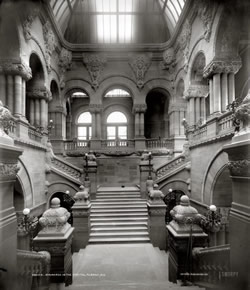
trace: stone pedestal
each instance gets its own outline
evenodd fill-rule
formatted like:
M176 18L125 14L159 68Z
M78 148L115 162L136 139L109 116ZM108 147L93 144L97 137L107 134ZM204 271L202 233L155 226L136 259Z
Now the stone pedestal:
M4 290L13 289L18 289L16 273L17 275L17 255L16 251L17 247L17 222L15 210L13 203L14 184L16 180L16 175L18 171L18 165L17 167L18 157L22 154L22 150L14 145L14 141L8 136L4 132L5 127L9 121L10 113L7 109L2 107L2 103L0 101L0 266L3 270L0 271L0 288Z
M140 168L140 187L141 197L145 199L149 198L148 197L147 188L147 180L149 179L149 175L150 169L152 174L152 167L153 169L152 163L153 162L149 160L149 154L146 149L145 151L143 152L139 166Z
M47 210L39 220L39 222L43 228L34 240L34 247L36 251L47 251L51 254L51 258L50 283L65 283L66 286L72 284L72 254L71 247L73 236L74 228L70 226L67 222L70 214L65 208L60 207L60 201L57 197L51 200L51 208Z
M192 272L192 267L191 269L192 261L186 257L192 257L192 247L205 247L207 244L207 234L204 233L200 226L195 223L199 220L199 215L196 209L190 206L188 197L184 195L181 199L180 205L175 206L171 213L173 220L167 225L169 244L169 281L176 283L178 279L185 280L185 276L184 273L188 273ZM191 242L192 237L192 244Z
M95 200L96 199L97 183L97 163L94 161L89 161L88 164L88 174L90 182L90 198L91 200Z
M80 249L85 248L88 243L89 238L90 224L90 216L91 204L89 201L89 195L85 188L82 186L80 186L80 189L73 198L77 201L76 202L72 208L73 218L74 223L73 224L75 229L74 233L73 246L73 252L78 252Z
M138 136L135 140L135 149L136 151L140 151L146 149L146 142L145 137L138 138Z

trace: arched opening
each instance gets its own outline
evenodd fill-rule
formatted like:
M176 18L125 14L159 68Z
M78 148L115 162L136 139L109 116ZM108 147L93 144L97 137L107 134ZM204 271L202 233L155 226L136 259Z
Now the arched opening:
M126 140L127 138L127 118L125 114L119 111L116 111L109 114L106 121L107 125L107 139L110 140L115 140L119 141L120 139L122 140Z
M61 114L63 108L62 107L60 100L59 93L59 89L57 84L53 79L50 86L51 95L52 97L48 104L48 121L49 123L51 119L53 121L53 125L51 129L50 136L51 139L58 137L60 137L64 134L62 132L63 122Z
M92 117L90 112L82 112L78 118L77 123L77 138L80 140L90 140L92 136Z
M45 86L44 70L43 69L42 64L39 58L35 53L30 56L30 60L29 65L31 69L32 73L32 78L27 82L26 87L27 94L26 107L26 117L30 124L39 127L43 124L45 120L43 120L44 116L41 116L41 99L45 92L46 91ZM47 120L47 115L46 118Z
M162 90L152 90L147 96L146 98L147 110L145 114L145 137L148 139L155 139L168 138L169 136L169 114L168 116L169 99L167 93Z
M22 186L18 178L17 178L15 183L14 186L14 197L13 195L14 206L16 213L22 213L22 212L25 207L24 195L23 191Z

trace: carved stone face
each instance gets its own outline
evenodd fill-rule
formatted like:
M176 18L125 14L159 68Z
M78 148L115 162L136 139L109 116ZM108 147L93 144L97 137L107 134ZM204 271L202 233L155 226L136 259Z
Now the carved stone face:
M166 50L163 55L164 60L166 64L172 64L175 60L175 53L173 48L170 48Z

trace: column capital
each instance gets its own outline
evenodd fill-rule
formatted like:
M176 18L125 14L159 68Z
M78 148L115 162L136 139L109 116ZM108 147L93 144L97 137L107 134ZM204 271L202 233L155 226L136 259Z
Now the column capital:
M133 107L133 111L134 115L136 113L145 113L147 109L147 105L145 104L134 104Z
M32 78L32 73L31 69L28 65L21 61L12 60L4 59L0 59L0 73L4 74L19 75L23 77L26 81Z
M90 104L89 107L89 111L92 113L101 113L103 108L103 105L101 104Z
M51 93L48 89L44 87L45 88L34 88L30 90L27 92L27 96L34 99L46 99L44 100L49 101L51 98Z
M210 78L212 75L220 73L232 73L236 74L238 72L242 65L241 59L239 58L235 59L216 59L211 61L204 69L203 74L204 78Z
M193 98L200 97L206 97L208 95L209 91L209 89L207 85L190 85L186 92L184 92L184 98L188 100L188 99Z

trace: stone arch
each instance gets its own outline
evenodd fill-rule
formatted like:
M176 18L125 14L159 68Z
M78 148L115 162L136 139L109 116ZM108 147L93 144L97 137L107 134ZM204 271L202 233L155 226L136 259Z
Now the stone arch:
M101 96L103 97L106 93L106 92L112 88L116 87L120 87L123 88L129 92L134 103L137 97L139 93L140 94L138 89L136 86L135 82L127 77L123 76L113 76L107 78L101 82L99 87L98 90Z
M13 201L15 210L17 212L22 212L22 211L25 207L25 201L23 187L22 181L21 181L19 176L17 176L16 181L14 185Z
M17 174L17 177L21 185L24 196L24 201L25 207L31 208L34 204L34 200L33 195L34 197L34 191L31 178L22 158L21 156L19 159L18 165L20 168L20 169Z
M90 83L85 80L81 79L70 79L65 82L65 87L63 91L64 98L66 99L75 91L81 91L85 93L90 97L95 94L95 92L92 88Z
M152 79L146 82L142 91L144 100L145 103L146 101L146 97L149 92L155 89L160 89L166 91L169 95L171 100L173 97L173 85L171 81L166 79L160 78L156 79Z
M228 162L228 158L226 153L220 150L220 151L216 153L214 157L209 164L206 170L202 184L202 202L208 205L212 204L213 198L213 191L215 187L215 183L218 177L224 169Z
M50 206L50 201L54 194L55 194L59 192L64 193L68 190L70 192L70 196L73 197L74 197L75 193L78 192L79 188L76 186L70 183L62 181L54 181L56 182L51 183L48 189L47 200L46 208L48 209Z
M184 194L189 195L188 186L187 182L181 179L175 179L171 180L164 182L159 185L159 189L163 191L164 195L169 191L169 189L175 190L182 191Z

